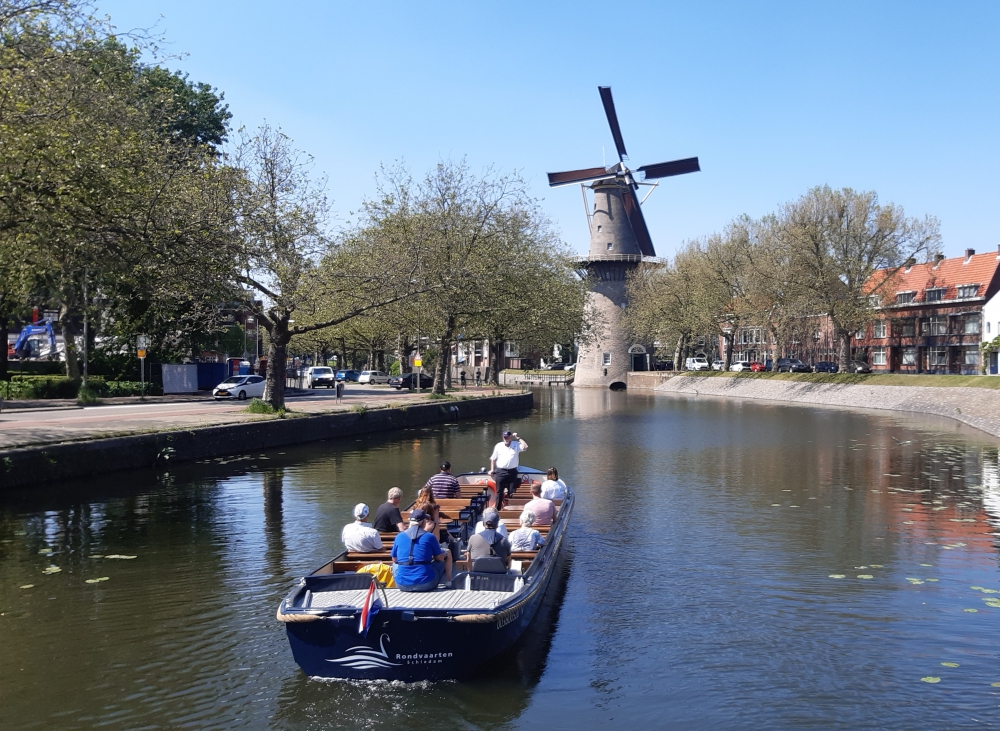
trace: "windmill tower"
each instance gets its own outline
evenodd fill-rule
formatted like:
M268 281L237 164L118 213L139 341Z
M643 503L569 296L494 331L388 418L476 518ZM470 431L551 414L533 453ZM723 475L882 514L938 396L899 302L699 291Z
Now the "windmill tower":
M580 264L592 284L587 305L597 325L595 337L581 347L573 385L583 387L625 386L627 372L633 369L633 357L640 356L635 363L644 367L652 350L648 345L629 343L621 326L622 311L627 304L625 288L628 274L647 257L655 257L655 250L641 210L641 204L658 184L646 181L700 171L698 157L689 158L639 167L634 173L626 166L627 154L617 117L610 87L598 87L620 162L610 167L600 167L548 174L549 186L554 187L580 183L592 238L588 255ZM640 185L650 186L650 190L641 202L636 193ZM593 208L587 200L587 188L592 190ZM642 173L642 179L638 181L636 173Z

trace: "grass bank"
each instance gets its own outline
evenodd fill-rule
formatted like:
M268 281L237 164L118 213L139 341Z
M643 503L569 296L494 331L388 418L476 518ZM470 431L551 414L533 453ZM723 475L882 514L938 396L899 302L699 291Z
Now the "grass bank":
M1000 376L981 376L920 374L893 374L803 373L688 371L676 374L680 377L749 379L849 385L934 387L939 388L951 388L956 387L1000 390Z

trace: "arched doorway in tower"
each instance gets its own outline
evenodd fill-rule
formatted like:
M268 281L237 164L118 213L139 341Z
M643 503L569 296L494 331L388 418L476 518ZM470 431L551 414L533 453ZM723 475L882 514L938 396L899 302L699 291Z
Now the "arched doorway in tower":
M628 351L630 358L630 370L634 372L637 371L645 371L649 370L649 357L644 346L635 344L630 347Z

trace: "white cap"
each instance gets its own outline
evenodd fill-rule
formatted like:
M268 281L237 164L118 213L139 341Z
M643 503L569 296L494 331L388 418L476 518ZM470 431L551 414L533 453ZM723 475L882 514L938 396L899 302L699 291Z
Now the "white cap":
M367 517L369 513L369 509L367 505L363 503L360 503L355 506L353 513L355 518L362 520Z

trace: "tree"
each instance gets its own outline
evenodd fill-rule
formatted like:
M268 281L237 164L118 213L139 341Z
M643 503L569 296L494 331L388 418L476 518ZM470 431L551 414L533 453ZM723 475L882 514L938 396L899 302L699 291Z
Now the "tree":
M868 322L886 294L893 291L895 276L908 259L930 258L940 247L939 222L931 216L921 220L906 217L902 208L892 204L881 205L875 192L858 192L848 188L833 190L825 186L814 188L797 201L784 205L778 218L778 243L788 264L787 277L784 284L799 316L825 313L830 319L839 346L838 359L841 370L846 370L850 356L850 339L853 333Z

